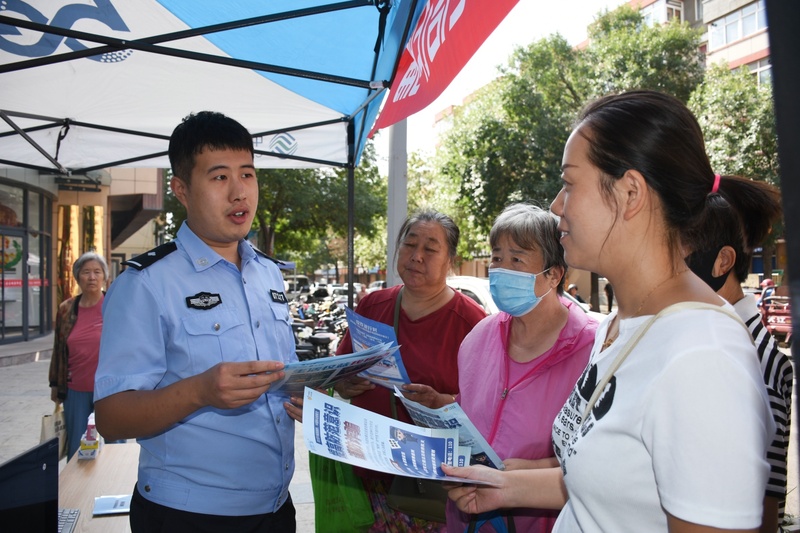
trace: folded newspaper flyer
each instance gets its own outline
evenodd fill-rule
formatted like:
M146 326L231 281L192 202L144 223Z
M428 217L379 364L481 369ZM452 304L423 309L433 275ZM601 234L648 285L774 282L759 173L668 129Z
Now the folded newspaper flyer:
M397 347L398 341L392 326L362 316L346 307L346 316L354 352L358 352L379 344L389 343ZM399 350L384 357L381 362L363 371L359 376L367 379L373 383L392 389L397 386L411 382L403 363Z
M406 398L400 390L395 387L395 395L403 404L417 426L432 428L458 428L459 445L465 447L470 450L470 464L480 464L501 470L505 469L501 459L470 420L458 403L452 403L438 409L432 409Z
M469 465L470 449L459 445L459 429L425 428L406 423L371 412L316 390L306 388L304 394L303 417L303 436L308 450L312 453L360 467L385 473L410 477L473 483L479 482L445 475L441 468L441 463L456 466Z
M286 364L283 370L286 376L270 385L269 393L279 392L289 395L302 395L305 387L322 389L331 387L337 382L354 376L383 360L397 350L397 346L390 343L381 343L351 354L289 363Z

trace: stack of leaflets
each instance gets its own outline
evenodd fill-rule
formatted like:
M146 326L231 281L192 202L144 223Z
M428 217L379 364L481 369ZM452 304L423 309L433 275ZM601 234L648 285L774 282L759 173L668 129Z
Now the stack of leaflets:
M286 364L283 370L285 376L271 385L269 391L271 393L279 392L283 394L301 396L305 387L324 389L331 387L339 381L350 378L375 365L397 350L397 346L390 343L381 343L351 354L296 362Z
M400 390L395 387L395 395L403 404L416 425L431 428L458 428L459 446L465 447L470 450L470 457L469 464L482 464L503 471L504 465L501 459L484 438L471 421L458 403L452 403L438 409L431 409L406 398Z
M308 450L318 455L360 467L390 474L419 478L475 483L474 481L446 476L440 465L467 466L475 452L469 447L460 445L460 428L425 428L406 423L374 413L307 387L304 395L303 418L303 435Z
M348 328L350 334L354 352L358 352L386 343L399 348L398 343L393 327L389 325L370 319L366 318L347 308L346 313ZM386 356L377 364L361 372L359 376L365 378L374 383L391 389L411 382L410 381L398 349Z
M398 387L410 382L399 349L387 355L380 363L365 370L358 375L378 384L391 389L404 405L417 426L435 429L449 429L458 428L458 444L468 450L470 458L467 464L481 464L501 470L505 468L502 461L456 402L439 409L430 409L405 397ZM348 326L354 349L357 353L387 344L398 347L398 342L392 326L364 317L348 308L346 312Z

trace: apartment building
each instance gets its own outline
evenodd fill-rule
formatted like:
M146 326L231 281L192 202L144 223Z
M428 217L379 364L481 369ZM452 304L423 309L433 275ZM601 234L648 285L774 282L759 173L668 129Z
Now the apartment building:
M627 4L640 10L647 22L654 23L664 23L674 19L687 22L693 26L704 29L702 48L708 65L725 61L730 68L746 67L762 82L767 82L771 77L771 69L765 0L632 0Z

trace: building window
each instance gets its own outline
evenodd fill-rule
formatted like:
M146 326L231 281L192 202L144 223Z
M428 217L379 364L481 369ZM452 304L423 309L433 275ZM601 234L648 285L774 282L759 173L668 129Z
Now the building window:
M695 13L694 20L697 21L702 21L703 19L703 0L695 0L694 6L695 8Z
M710 47L712 51L749 36L767 27L765 4L765 0L759 0L714 21L709 24Z
M649 26L655 24L656 22L654 19L654 3L648 6L641 9L640 13L643 18L643 25Z
M643 24L648 25L663 24L675 20L679 22L683 22L683 4L682 0L659 0L641 9L640 13L643 18Z
M771 83L772 75L771 58L765 58L758 61L746 65L752 75L753 74L757 78L759 85Z
M2 184L0 188L0 343L17 342L44 335L51 330L52 301L50 287L50 258L51 236L49 232L51 225L51 199L34 191L15 186Z
M683 22L683 3L678 0L667 0L666 7L666 21L671 22L672 20L676 20L679 22Z

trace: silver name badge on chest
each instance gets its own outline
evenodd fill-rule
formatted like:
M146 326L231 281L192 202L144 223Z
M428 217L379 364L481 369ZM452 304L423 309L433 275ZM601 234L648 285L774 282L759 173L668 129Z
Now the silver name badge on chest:
M287 299L284 293L279 291L274 290L270 290L270 295L273 301L277 303L281 303L285 304L288 303Z

